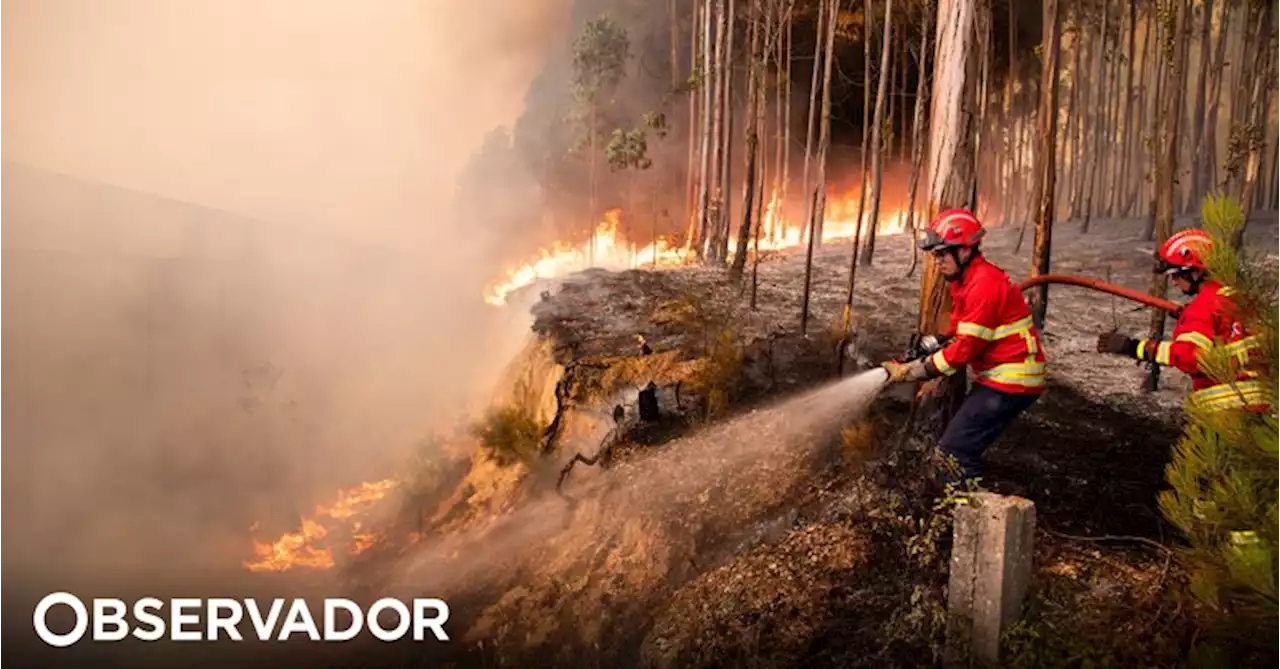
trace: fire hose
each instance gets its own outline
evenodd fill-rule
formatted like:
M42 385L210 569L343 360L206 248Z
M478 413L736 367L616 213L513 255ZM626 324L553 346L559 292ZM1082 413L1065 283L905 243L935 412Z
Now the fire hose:
M1090 277L1059 274L1045 274L1032 277L1018 285L1022 292L1040 285L1057 284L1072 285L1091 289L1125 298L1177 315L1182 306L1171 301ZM914 333L911 338L906 350L893 359L900 363L907 363L924 357L937 351L947 344L951 337Z
M1089 277L1059 274L1043 274L1031 278L1021 283L1019 287L1023 292L1038 285L1055 284L1072 285L1087 288L1114 295L1144 304L1176 315L1182 307L1174 302L1147 294L1137 290L1127 288Z

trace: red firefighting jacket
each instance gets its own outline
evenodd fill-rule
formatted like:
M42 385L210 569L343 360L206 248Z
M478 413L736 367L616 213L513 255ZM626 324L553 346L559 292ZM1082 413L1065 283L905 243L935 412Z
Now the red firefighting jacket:
M967 365L974 371L975 382L1003 392L1018 394L1039 394L1044 391L1046 378L1044 349L1039 331L1033 324L1029 308L1020 291L1004 271L987 261L980 255L969 263L961 279L948 284L953 304L948 333L954 335L954 340L930 358L931 365L947 376Z
M1137 354L1138 359L1150 358L1149 347L1155 346L1154 361L1158 364L1175 367L1191 376L1193 390L1188 402L1214 410L1248 407L1257 408L1265 407L1264 389L1256 379L1256 373L1247 369L1257 339L1243 328L1234 315L1234 306L1229 296L1231 292L1215 281L1209 280L1203 283L1198 293L1182 310L1172 333L1173 341L1139 339ZM1199 356L1216 345L1225 345L1239 371L1235 383L1221 383L1205 373L1199 365Z

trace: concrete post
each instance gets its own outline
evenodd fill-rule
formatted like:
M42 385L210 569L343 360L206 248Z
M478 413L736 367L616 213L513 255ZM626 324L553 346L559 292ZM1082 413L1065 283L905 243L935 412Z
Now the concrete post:
M1033 503L1026 499L987 493L968 494L955 508L948 600L948 619L946 659L947 666L998 666L1001 634L1020 618L1031 575L1034 546L1035 511Z

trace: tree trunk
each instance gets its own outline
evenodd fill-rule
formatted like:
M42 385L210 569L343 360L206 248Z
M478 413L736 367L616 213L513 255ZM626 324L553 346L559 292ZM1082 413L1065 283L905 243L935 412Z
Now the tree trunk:
M1077 129L1079 122L1077 111L1080 99L1080 90L1083 85L1083 77L1079 76L1082 50L1080 21L1077 8L1074 19L1074 35L1072 40L1071 93L1067 103L1066 115L1067 129L1064 140L1063 175L1066 188L1064 193L1069 199L1071 192L1071 185L1078 170L1078 164L1075 159L1077 143ZM1070 216L1069 201L1062 203L1067 205L1066 214Z
M821 231L813 214L815 208L816 190L811 192L809 179L811 150L814 137L819 79L823 40L826 31L830 30L826 24L835 24L835 17L827 15L827 7L829 3L823 0L819 5L813 64L803 176L803 184L806 201L804 228L807 232L807 244L800 330L802 336L807 333L812 276L812 263L815 245L821 241Z
M1058 67L1061 44L1061 18L1058 0L1046 0L1044 4L1043 33L1043 67L1041 79L1037 132L1036 173L1031 200L1035 209L1036 222L1031 275L1047 274L1050 270L1052 232L1054 216L1054 192L1055 188L1057 111L1059 86ZM1048 285L1041 285L1032 292L1030 303L1033 320L1038 328L1043 329L1047 310Z
M752 0L750 23L750 56L747 86L746 116L744 120L744 131L746 138L746 156L743 192L743 207L742 220L738 230L734 255L730 270L730 279L735 282L740 281L744 274L747 251L751 237L753 206L756 195L755 188L757 180L757 156L759 145L759 122L760 110L758 89L760 83L758 78L762 70L758 14L758 0Z
M888 153L882 150L882 132L885 109L887 85L891 79L887 74L889 70L891 30L891 12L892 0L885 0L885 22L881 52L880 67L881 74L878 83L871 138L871 206L868 224L868 235L862 256L862 262L870 266L874 251L882 183L882 153ZM851 269L848 304L852 307L852 298L855 269Z
M711 172L714 129L713 124L713 99L714 79L712 67L712 47L711 0L703 0L703 27L702 68L699 78L699 84L702 90L702 106L703 116L702 127L698 234L693 247L695 253L702 262L708 262L706 252L710 230L711 206Z
M781 227L787 218L782 214L786 209L789 195L791 155L791 141L792 75L791 57L793 22L793 0L787 0L788 4L785 27L786 35L786 45L782 52L781 57L786 62L784 67L785 89L782 99L784 107L782 129L783 133L782 182L782 187L775 214ZM785 236L786 232L785 227L780 232Z
M688 104L688 135L685 212L684 218L688 223L692 232L697 210L697 181L695 171L695 146L697 142L697 107L698 95L695 89L690 89ZM698 66L698 39L701 28L701 1L693 0L693 24L690 34L690 65L689 80L693 82L695 70ZM693 235L689 235L686 244L691 243Z
M1145 241L1155 240L1157 221L1157 197L1160 165L1163 149L1161 141L1162 115L1164 106L1161 94L1166 78L1165 67L1172 67L1167 56L1163 35L1167 28L1164 20L1156 18L1154 47L1156 56L1154 66L1155 93L1153 100L1148 150L1150 167L1148 196L1149 204L1146 223L1143 235Z
M1074 164L1070 195L1070 207L1068 217L1071 221L1081 217L1082 196L1089 172L1085 164L1088 136L1088 119L1090 118L1092 89L1089 85L1082 69L1072 74L1080 84L1080 96L1077 106L1078 117L1076 128L1075 148L1072 159ZM1084 31L1083 17L1077 17L1079 22L1078 29L1081 34L1081 44L1075 47L1085 52L1081 57L1086 66L1092 62L1095 46Z
M723 211L724 190L722 164L723 114L724 57L726 30L726 0L716 0L716 22L713 64L709 70L713 82L710 104L712 109L711 130L711 159L707 176L710 183L711 201L707 219L708 234L706 240L705 256L710 263L717 263L716 252L718 248L717 238Z
M813 226L825 217L826 191L826 167L830 144L831 88L832 65L834 61L834 45L840 0L831 0L828 9L829 23L826 38L823 80L823 98L819 142L818 167L818 176L814 194L815 201ZM843 360L842 354L839 360Z
M991 151L985 150L984 137L992 131L987 121L987 109L989 101L989 83L990 61L992 50L990 46L992 31L990 10L988 1L988 11L975 16L975 33L977 37L977 47L980 58L977 117L975 121L977 130L974 139L974 150L976 157L974 176L974 200L972 211L981 218L985 215L984 199L989 198L986 192L991 188L984 188L984 179L987 175L983 169L983 156L988 155L986 162L989 170ZM985 194L985 198L978 195Z
M1118 150L1121 98L1125 91L1121 89L1120 59L1131 60L1132 53L1123 51L1123 40L1125 32L1125 14L1122 6L1117 17L1117 33L1115 43L1111 53L1109 71L1107 79L1111 87L1107 96L1108 106L1102 157L1102 169L1096 194L1098 211L1109 217L1115 215L1112 203L1114 195L1116 174L1118 170L1119 154Z
M1002 180L1003 190L1001 200L1007 204L1003 207L1010 223L1017 220L1016 181L1019 177L1015 164L1017 153L1017 133L1020 126L1014 110L1014 98L1013 85L1016 71L1016 29L1017 25L1013 2L1007 2L1008 58L1008 70L1006 74L1003 96L1003 109L1006 116L1006 130L1008 135L1007 150L1004 162L1008 170L1007 180Z
M898 162L905 162L908 156L907 137L908 127L908 107L907 103L908 91L909 57L909 44L910 40L909 23L903 20L904 28L900 39L899 68L901 77L898 87L898 93L901 98L899 103L900 117L898 125Z
M1175 5L1173 14L1167 22L1167 29L1173 32L1173 51L1169 56L1170 66L1166 74L1167 88L1170 92L1163 101L1162 119L1162 136L1158 145L1161 156L1157 172L1157 189L1155 225L1156 243L1161 244L1172 234L1174 213L1174 193L1176 178L1180 123L1183 115L1181 104L1183 97L1172 92L1185 90L1185 73L1188 35L1187 26L1190 0L1185 0ZM1151 339L1159 339L1163 336L1165 323L1165 311L1152 308ZM1168 278L1165 274L1154 274L1151 283L1151 295L1164 299L1167 293ZM1158 387L1159 367L1153 363L1144 388L1153 392Z
M887 108L884 119L885 126L882 130L883 144L886 157L892 155L896 133L893 127L895 105L894 104L894 87L896 80L898 67L895 59L891 56L889 62L888 69L882 72L882 76L887 76L889 83L889 90L887 94Z
M1152 162L1143 160L1145 153L1145 139L1148 135L1148 128L1153 127L1148 122L1148 99L1152 81L1158 79L1158 72L1153 76L1146 64L1150 54L1154 62L1155 32L1152 21L1146 21L1141 60L1138 70L1139 83L1138 88L1139 95L1134 101L1137 115L1126 151L1128 161L1125 173L1126 185L1125 202L1123 210L1125 216L1133 216L1144 184L1147 167Z
M724 265L728 259L728 241L732 218L731 195L731 165L733 150L733 135L734 115L733 94L734 70L733 66L737 0L728 0L728 14L724 32L726 47L722 62L723 73L722 88L724 119L722 130L722 151L720 171L721 195L721 203L722 209L719 214L719 224L717 230L717 246L715 257L717 264Z
M589 112L588 147L589 184L588 217L589 229L588 266L595 266L595 257L596 235L598 218L597 205L598 196L597 183L597 114L593 104L593 109Z
M912 257L907 276L912 276L918 263L919 251L916 241L916 200L924 151L924 142L921 135L926 97L929 89L926 84L928 77L926 68L933 14L930 7L926 6L923 10L924 16L924 24L921 31L921 42L918 61L918 76L913 116L911 142L912 152L906 228L909 233L908 240L911 245Z
M986 0L941 0L938 9L938 24L934 74L934 92L931 103L926 215L930 219L943 209L954 207L974 207L976 157L975 144L977 100L982 55L977 48L981 42L977 29L985 24L976 14L990 12ZM929 259L923 272L918 324L921 334L939 334L948 326L951 307L949 290L935 263ZM964 396L966 380L962 371L946 378L936 392L920 407L926 433L939 433L954 414Z
M669 61L672 91L677 91L680 87L681 83L680 79L679 40L680 33L676 0L668 0L669 40Z
M831 21L832 17L826 17L827 2L824 0L819 3L819 13L816 30L809 104L802 184L805 201L804 221L803 226L807 236L816 235L821 241L821 221L817 228L811 227L813 201L811 197L810 169L812 161L813 144L816 139L816 121L818 113L820 92L819 88L823 50L824 20ZM810 282L806 279L806 292ZM803 316L807 316L807 310Z
M1098 178L1102 164L1103 121L1107 107L1106 100L1106 87L1103 77L1106 58L1106 30L1109 18L1110 0L1104 0L1102 11L1103 15L1097 43L1098 60L1094 81L1100 92L1099 104L1091 115L1093 128L1093 147L1089 161L1089 175L1086 187L1082 227L1081 234L1088 233L1092 216L1094 194L1098 187Z
M774 207L769 220L770 227L769 234L771 239L775 239L779 233L783 219L781 215L782 199L781 194L785 168L783 164L784 134L787 130L785 126L783 100L782 96L784 71L781 60L784 46L784 37L787 27L780 0L777 4L779 27L774 50L771 55L775 68L774 95L774 156L773 181L770 191L770 201Z
M757 129L757 136L765 136L764 129L767 112L765 85L767 78L768 63L772 52L776 49L781 40L775 37L773 26L775 3L779 12L778 19L781 23L780 6L782 0L766 0L766 27L763 51L759 60L761 82L757 89L756 111ZM751 283L750 307L753 311L757 308L758 286L758 270L760 258L760 251L759 247L764 220L763 215L764 191L766 178L763 161L758 173L758 179L756 184L754 242ZM775 172L774 176L775 182L777 177Z
M1224 3L1222 7L1217 40L1214 50L1213 65L1210 72L1211 82L1208 95L1212 102L1208 106L1203 143L1204 149L1200 154L1195 169L1199 185L1198 192L1207 192L1216 181L1215 171L1217 163L1218 147L1217 132L1219 120L1219 111L1224 103L1222 94L1224 75L1226 47L1230 33L1230 23L1232 14L1230 5Z
M1280 137L1278 137L1276 143L1271 144L1271 156L1268 183L1264 201L1264 209L1275 211L1277 208L1277 199L1280 198L1280 188L1277 187L1277 177L1280 170ZM1274 90L1272 102L1273 106L1277 104Z
M1124 195L1122 185L1127 183L1130 155L1130 140L1132 131L1133 103L1138 94L1133 81L1136 52L1137 14L1137 3L1129 2L1129 16L1128 49L1126 53L1126 68L1125 81L1123 86L1124 96L1123 108L1119 122L1121 133L1117 141L1120 148L1118 167L1113 176L1111 186L1111 194L1108 200L1108 210L1113 216L1122 215L1120 199ZM1145 48L1143 58L1145 60Z
M863 119L860 151L861 155L859 179L860 183L859 198L855 226L851 266L855 268L858 262L860 240L863 227L866 200L868 189L868 147L870 131L870 120L867 113L871 105L870 95L871 71L871 0L864 0L864 32L863 36L864 56L863 100ZM849 305L846 305L845 319L849 318ZM884 72L878 74L883 79Z
M1254 196L1263 152L1266 145L1266 123L1270 116L1271 90L1277 76L1275 68L1275 41L1267 33L1267 29L1274 23L1274 5L1266 2L1260 10L1261 15L1254 44L1258 51L1254 66L1248 110L1248 124L1246 132L1246 153L1243 180L1239 200L1243 216L1242 224L1237 228L1232 237L1232 244L1237 250L1242 247L1250 213L1254 207Z
M1192 151L1190 163L1191 167L1191 187L1186 191L1182 206L1183 212L1192 210L1196 199L1204 192L1198 169L1204 149L1204 126L1206 119L1206 86L1207 72L1210 66L1211 28L1213 12L1213 0L1204 0L1200 13L1200 45L1196 82L1193 95L1194 105L1192 115L1190 145Z

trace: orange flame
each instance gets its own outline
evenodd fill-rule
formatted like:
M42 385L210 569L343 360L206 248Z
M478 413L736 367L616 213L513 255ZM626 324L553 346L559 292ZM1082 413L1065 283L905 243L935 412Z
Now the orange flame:
M621 209L612 209L606 213L589 240L575 247L561 241L540 252L537 259L507 271L507 277L490 287L484 298L488 304L502 306L510 293L542 279L554 278L592 267L617 270L652 265L663 267L684 264L692 255L692 249L673 246L665 236L643 247L623 239L619 232ZM775 251L802 246L802 225L784 219L780 213L780 202L775 194L766 206L761 225L759 247L760 251ZM851 191L843 196L830 198L826 206L821 240L823 244L853 238L857 225L858 193ZM877 226L877 235L895 235L905 232L906 210L881 212ZM731 237L728 245L731 254L736 248L736 238ZM754 249L754 239L748 246Z
M318 505L312 518L301 518L301 526L298 531L286 533L273 542L253 542L254 559L245 561L243 565L249 572L284 572L295 568L328 569L334 566L332 547L331 534L350 536L349 554L358 554L375 544L376 534L359 532L361 526L358 520L353 521L345 533L333 532L341 525L368 512L370 508L399 486L399 482L393 479L373 482L365 482L338 492L336 500L328 506ZM256 522L250 531L257 528Z

